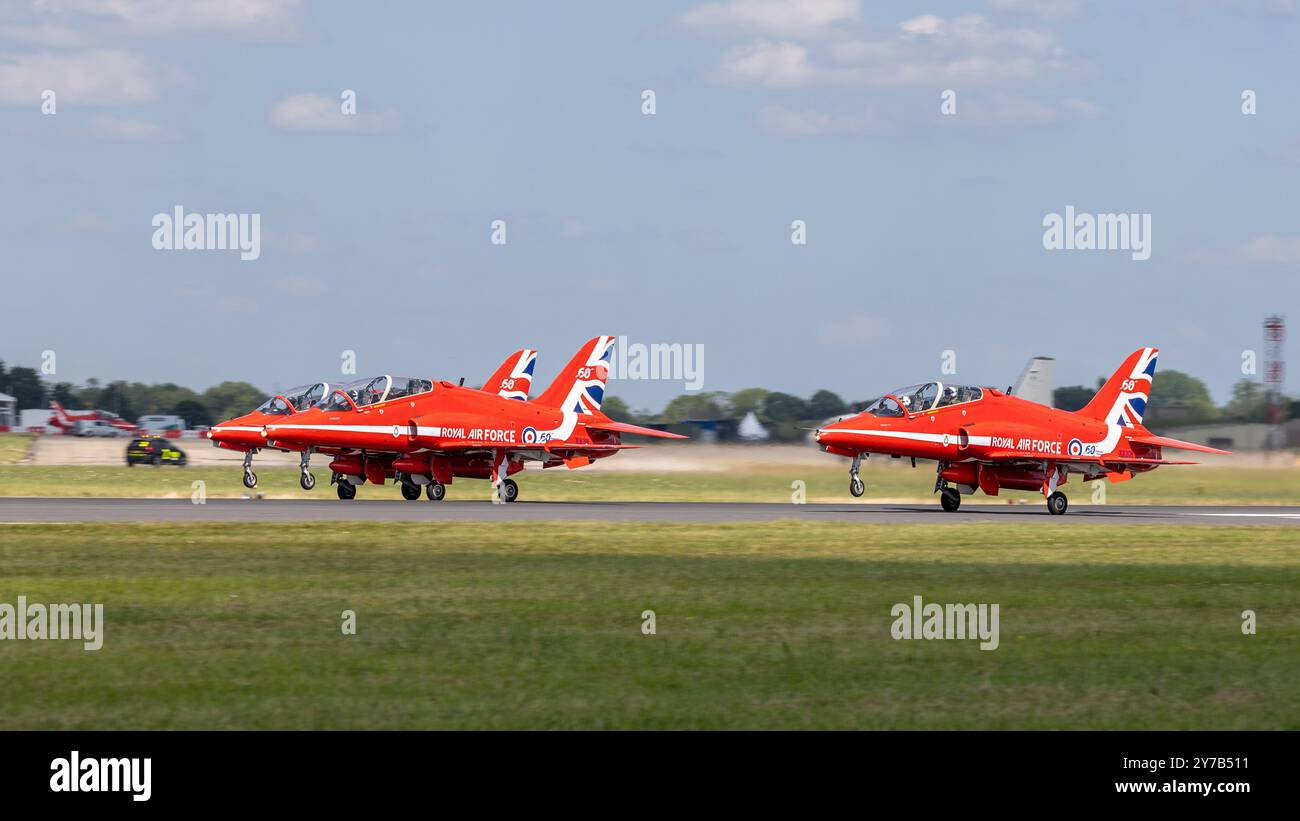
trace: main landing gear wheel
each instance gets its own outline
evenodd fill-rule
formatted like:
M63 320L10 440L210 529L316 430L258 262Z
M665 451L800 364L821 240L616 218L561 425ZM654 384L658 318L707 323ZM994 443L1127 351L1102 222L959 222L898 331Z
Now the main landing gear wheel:
M337 492L339 500L351 500L355 498L356 494L356 487L351 482L341 481L337 485Z
M857 497L863 496L865 489L865 483L856 475L851 477L850 486L850 492L852 496Z
M413 483L401 482L401 492L404 499L412 501L416 500L420 497L421 493L419 486Z
M943 509L948 512L954 512L959 509L961 502L961 497L959 492L952 488L945 488L941 493L941 505Z
M304 471L300 477L300 485L303 490L311 491L315 487L316 481L314 476L311 472Z
M1065 494L1058 491L1053 493L1048 497L1047 502L1049 512L1053 515L1061 515L1066 512L1068 505L1068 500Z
M257 475L250 469L246 468L244 472L243 483L246 488L252 489L257 486Z
M445 485L439 482L435 481L427 485L425 489L426 494L429 500L434 501L441 501L445 497L446 491Z
M506 479L501 483L499 491L501 500L506 503L517 501L519 490L517 483L511 479Z

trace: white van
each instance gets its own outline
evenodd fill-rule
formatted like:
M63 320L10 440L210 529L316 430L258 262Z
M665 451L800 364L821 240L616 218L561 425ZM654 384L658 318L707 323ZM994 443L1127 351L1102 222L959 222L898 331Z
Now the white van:
M137 422L137 427L145 432L158 433L169 430L180 431L185 430L185 422L181 417L173 415L147 415L139 418Z

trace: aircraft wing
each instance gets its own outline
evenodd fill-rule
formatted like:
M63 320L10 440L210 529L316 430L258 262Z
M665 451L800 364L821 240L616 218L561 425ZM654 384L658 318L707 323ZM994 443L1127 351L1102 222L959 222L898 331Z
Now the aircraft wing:
M594 420L582 422L588 429L613 431L623 433L670 439L687 439L687 436L611 420Z
M1142 444L1152 445L1212 454L1225 455L1231 455L1230 451L1223 450L1167 437L1152 435L1130 436L1130 441Z

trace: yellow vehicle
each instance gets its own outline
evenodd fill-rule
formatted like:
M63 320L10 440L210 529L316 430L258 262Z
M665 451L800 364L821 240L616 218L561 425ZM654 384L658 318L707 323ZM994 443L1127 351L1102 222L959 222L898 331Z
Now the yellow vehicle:
M155 436L133 438L128 445L126 453L126 462L129 467L138 464L150 464L157 466L168 464L183 466L187 463L187 455L169 439Z

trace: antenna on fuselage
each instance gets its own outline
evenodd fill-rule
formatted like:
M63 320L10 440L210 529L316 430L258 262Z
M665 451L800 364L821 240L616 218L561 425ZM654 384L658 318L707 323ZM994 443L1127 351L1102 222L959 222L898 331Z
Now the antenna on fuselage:
M458 382L458 386L463 386L465 379L464 377L461 377Z

